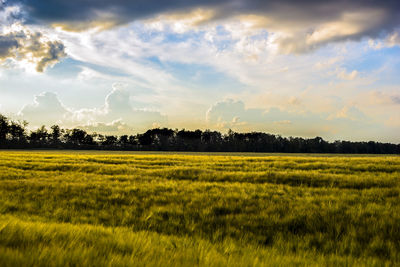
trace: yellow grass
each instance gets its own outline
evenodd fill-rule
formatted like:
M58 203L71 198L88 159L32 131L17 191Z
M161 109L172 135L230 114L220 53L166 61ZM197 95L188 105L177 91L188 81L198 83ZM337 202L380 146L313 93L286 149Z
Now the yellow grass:
M27 266L109 266L198 265L202 266L327 265L392 265L400 260L400 157L391 156L367 157L332 157L301 155L206 154L77 152L54 152L2 151L0 155L0 266Z

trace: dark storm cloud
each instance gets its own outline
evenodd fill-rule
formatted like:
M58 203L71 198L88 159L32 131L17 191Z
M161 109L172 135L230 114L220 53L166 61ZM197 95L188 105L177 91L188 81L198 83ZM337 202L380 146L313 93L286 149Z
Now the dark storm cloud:
M38 1L26 0L8 0L7 4L21 4L26 7L29 14L32 20L52 23L57 22L88 22L108 15L119 20L119 23L124 23L138 19L149 17L162 13L180 11L197 8L209 8L217 10L217 16L224 17L246 13L264 15L269 15L280 20L293 21L324 21L334 19L341 15L344 12L352 12L367 8L376 9L385 9L387 16L387 22L389 27L399 22L400 1L396 0L379 1L369 0L370 1L356 0L352 1L346 0L331 0L327 1L313 0L275 0L271 1L259 0L171 0L167 1L153 0L95 0L42 0Z
M325 1L317 0L273 0L269 1L263 0L171 0L167 1L153 0L63 0L42 0L38 1L26 0L7 0L8 5L21 5L27 14L26 21L30 23L57 25L69 30L76 31L84 30L92 27L107 28L137 20L151 18L164 13L183 13L187 11L200 8L214 11L210 20L221 19L236 16L255 16L258 21L259 26L271 31L284 32L287 36L277 41L281 50L285 52L305 52L316 48L325 43L349 39L356 40L366 36L374 38L385 36L393 32L400 24L400 1L396 0L379 1L373 0L329 0Z
M151 0L137 0L133 1L127 0L76 0L43 0L39 1L15 0L8 0L9 4L22 4L27 7L32 19L50 22L66 21L67 22L85 22L98 19L102 14L107 13L115 14L120 20L120 22L128 22L137 19L161 13L186 9L203 6L211 7L219 4L225 2L220 0L187 1L181 0L159 1Z

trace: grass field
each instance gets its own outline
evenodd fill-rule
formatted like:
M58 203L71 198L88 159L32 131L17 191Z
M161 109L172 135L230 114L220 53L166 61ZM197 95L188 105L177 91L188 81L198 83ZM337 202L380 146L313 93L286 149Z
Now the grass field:
M0 266L193 266L226 266L345 265L392 266L400 263L400 156L353 157L316 155L220 154L129 153L115 152L0 151Z

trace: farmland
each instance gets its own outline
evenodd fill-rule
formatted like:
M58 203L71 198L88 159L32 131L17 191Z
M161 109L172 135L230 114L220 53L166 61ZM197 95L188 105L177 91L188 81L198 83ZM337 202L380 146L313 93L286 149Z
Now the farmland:
M143 266L166 265L189 266L194 265L211 266L319 265L393 265L400 260L400 156L344 156L272 154L228 154L96 152L50 151L0 151L0 266Z

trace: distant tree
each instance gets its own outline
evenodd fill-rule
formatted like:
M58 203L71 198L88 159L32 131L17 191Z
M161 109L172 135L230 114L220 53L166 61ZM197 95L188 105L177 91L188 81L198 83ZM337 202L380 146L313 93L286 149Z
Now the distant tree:
M202 131L200 130L190 131L183 129L176 133L176 141L178 150L191 151L199 151L201 146L200 147L201 141Z
M60 143L61 131L60 127L57 125L53 125L52 127L51 125L51 130L52 130L50 134L51 139L51 143L54 145L56 145Z
M102 143L103 146L112 147L116 146L118 139L116 136L108 135L109 136L105 136L105 140Z
M120 136L118 141L119 147L124 148L122 149L126 149L129 145L129 139L128 135L124 135Z
M169 150L169 149L173 143L174 131L170 129L165 128L161 129L156 128L151 130L151 134L153 141L152 140L152 145L155 149L160 150Z
M86 134L82 142L83 146L84 144L86 148L91 148L97 145L97 143L95 141L93 136L89 134Z
M15 142L26 142L26 127L28 124L26 121L20 122L11 121L9 125L9 132L11 140Z
M43 125L35 131L31 131L29 138L31 144L36 147L42 147L40 146L46 147L48 143L48 132L45 126Z
M85 143L85 138L87 135L86 131L85 131L81 129L77 129L75 128L69 133L68 140L69 143L79 146Z
M27 147L40 148L98 149L148 150L214 151L251 152L330 153L357 153L400 154L400 144L381 143L372 141L366 142L357 142L343 141L327 142L321 137L310 138L292 137L287 138L282 136L259 132L240 133L229 130L227 134L208 130L204 131L198 130L192 131L184 129L180 130L176 129L160 128L151 129L142 134L117 136L109 135L105 136L101 134L94 133L90 134L81 129L63 129L56 125L51 126L49 133L45 126L32 131L27 135L27 122L13 121L0 114L0 148L23 148Z
M219 151L221 150L222 142L222 135L220 132L207 130L203 132L202 133L201 138L201 142L203 146L203 151Z
M150 147L152 145L153 141L153 137L150 130L149 130L142 134L140 134L138 135L138 139L140 146L145 147Z
M130 135L128 141L131 146L137 146L138 144L138 138L135 136L134 135Z
M9 122L8 118L0 114L0 142L5 142L6 140L6 138L9 132Z

